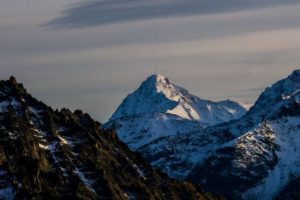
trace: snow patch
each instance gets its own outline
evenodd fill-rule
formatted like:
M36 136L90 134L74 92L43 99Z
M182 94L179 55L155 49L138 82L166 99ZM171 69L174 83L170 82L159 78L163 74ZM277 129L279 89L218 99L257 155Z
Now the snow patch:
M135 163L133 166L135 168L139 175L140 176L144 179L146 179L144 171L139 168Z
M40 118L40 114L42 111L43 110L39 110L31 106L29 106L29 109L33 114L39 118Z
M10 139L15 140L18 138L19 134L15 132L8 132L9 136Z
M96 191L92 188L92 184L93 185L95 181L93 180L91 180L87 178L86 177L83 172L82 172L76 167L75 166L75 170L72 171L76 174L77 174L81 181L85 184L88 189L94 193L96 193Z
M7 101L3 101L1 102L0 103L0 112L2 113L7 111L7 108L10 104L11 103Z
M137 199L134 193L129 192L125 193L127 192L123 192L123 195L129 200L136 200Z
M59 134L58 137L62 144L67 145L71 145L71 143L67 140L61 136Z
M15 98L11 101L10 105L12 105L14 109L16 109L20 107L21 106L20 102L18 102Z
M0 188L0 199L10 200L14 200L15 199L15 195L13 187L8 187L4 188Z

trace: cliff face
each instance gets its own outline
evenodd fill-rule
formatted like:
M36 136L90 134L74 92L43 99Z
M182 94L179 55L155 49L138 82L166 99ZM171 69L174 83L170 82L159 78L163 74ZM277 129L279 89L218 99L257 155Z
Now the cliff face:
M66 109L56 111L37 100L27 93L26 89L13 78L9 80L0 82L0 199L29 199L33 198L42 199L156 199L212 199L209 195L205 194L199 186L184 182L175 181L156 171L138 155L130 151L124 143L120 142L116 134L110 131L105 131L101 128L101 124L93 120L90 116L79 111L72 112Z

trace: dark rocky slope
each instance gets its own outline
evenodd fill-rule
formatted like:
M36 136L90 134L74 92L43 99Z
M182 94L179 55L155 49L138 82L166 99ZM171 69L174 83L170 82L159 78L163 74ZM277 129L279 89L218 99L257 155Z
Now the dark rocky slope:
M93 120L90 116L79 111L72 112L66 109L54 110L34 98L12 77L10 80L0 82L0 199L120 199L213 199L209 195L205 194L200 186L185 182L179 182L168 178L164 175L154 170L138 155L130 151L118 138L114 132L105 131L101 128L101 124Z

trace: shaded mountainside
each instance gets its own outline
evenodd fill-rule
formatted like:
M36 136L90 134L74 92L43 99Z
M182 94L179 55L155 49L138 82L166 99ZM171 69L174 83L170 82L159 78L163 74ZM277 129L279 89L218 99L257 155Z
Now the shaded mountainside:
M296 178L289 182L281 191L274 200L296 200L300 199L299 184L300 186L300 178Z
M185 182L179 182L168 178L163 174L156 171L138 155L130 151L124 143L120 142L115 132L104 131L99 123L93 120L90 116L79 111L72 112L66 109L54 110L34 98L12 77L9 81L0 81L0 199L112 199L202 199L213 199L209 195L205 194L200 186Z
M275 199L298 199L300 192L299 184L294 184L299 181L300 175L300 73L297 69L287 78L276 83L271 87L266 89L259 98L257 102L245 117L235 123L244 126L246 119L253 122L259 122L258 124L251 127L245 132L241 132L239 136L221 144L209 155L195 166L187 177L187 179L202 184L211 192L221 193L230 199L242 199L257 200L264 199L268 200Z

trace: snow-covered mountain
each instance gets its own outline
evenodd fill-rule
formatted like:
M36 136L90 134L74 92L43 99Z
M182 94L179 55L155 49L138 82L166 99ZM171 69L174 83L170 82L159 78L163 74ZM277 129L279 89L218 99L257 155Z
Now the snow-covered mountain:
M185 119L172 114L164 113L151 113L149 114L138 114L131 116L124 117L118 118L104 125L104 127L112 128L117 130L118 135L120 139L130 146L132 150L136 150L154 140L167 136L176 135L176 134L190 132L202 129L202 127L199 122Z
M237 199L256 200L263 199L270 200L275 198L280 199L287 196L291 199L300 199L299 187L293 187L292 183L300 180L300 105L300 70L296 70L291 75L268 88L261 94L257 101L247 114L237 120L209 127L205 129L196 131L192 133L188 133L165 137L155 140L139 149L138 150L155 166L160 168L172 176L183 178L199 183L203 184L209 191L224 195L229 199Z
M206 126L213 125L241 117L246 111L243 106L235 102L229 100L217 102L214 102L202 99L191 94L186 90L170 82L167 77L160 75L152 75L145 80L137 90L127 96L112 116L109 121L122 117L135 115L138 114L161 113L166 113L176 115L182 118L197 121Z
M131 94L128 95L114 113L105 127L115 129L122 140L135 150L145 145L158 138L183 133L196 131L205 127L225 122L239 118L246 113L246 109L238 103L229 100L216 102L204 100L191 94L186 90L170 82L169 79L161 75L152 75L144 81L138 89Z
M258 199L263 199L270 200L275 198L279 195L286 195L287 192L279 194L289 186L289 183L300 178L300 84L300 75L299 71L295 71L292 75L269 88L262 94L254 108L261 105L268 100L273 106L272 108L264 107L270 112L264 113L264 120L239 137L221 145L209 156L203 161L199 162L189 174L188 179L199 183L203 183L211 191L217 191L231 199ZM300 199L300 191L294 197L289 199ZM249 115L258 114L252 111ZM298 192L300 188L298 184Z
M166 134L161 137L154 138L146 144L142 133L135 139L135 143L143 141L135 150L140 153L154 166L174 177L190 180L203 185L211 192L224 195L229 199L261 200L284 199L300 199L300 187L293 185L300 182L300 83L300 70L295 70L291 75L268 88L261 94L252 108L244 115L238 119L202 128L195 127L191 132L185 131L184 126L179 126L177 134ZM134 132L135 126L124 128L122 135L126 135L125 129L130 130L129 135ZM138 118L134 123L144 128L145 118L139 124ZM119 130L127 123L118 122ZM162 122L158 119L157 124ZM176 131L176 125L173 130Z
M209 195L205 194L199 186L187 182L183 183L169 178L151 167L143 158L130 150L125 144L120 141L115 133L103 130L100 123L95 121L88 115L78 110L72 113L69 109L54 110L31 96L21 84L20 85L12 76L8 81L0 81L0 199L10 200L17 199L104 199L118 200L139 199L159 199L163 200L174 199L203 199L207 200L214 199Z

